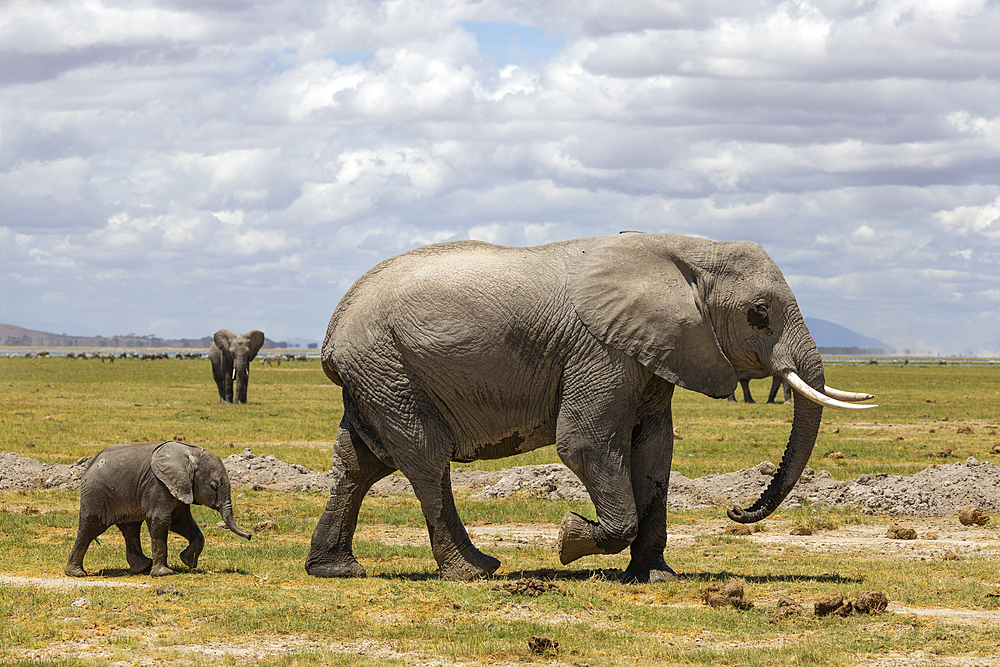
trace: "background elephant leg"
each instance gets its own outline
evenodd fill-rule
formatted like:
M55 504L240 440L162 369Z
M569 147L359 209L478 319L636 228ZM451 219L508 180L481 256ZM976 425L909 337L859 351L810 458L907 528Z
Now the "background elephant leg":
M374 483L395 471L377 458L356 431L344 419L335 442L332 468L333 476L330 493L325 509L312 535L310 550L305 565L308 574L323 577L362 577L367 574L353 554L352 546L359 510L365 495Z
M444 471L435 479L430 473L426 476L418 475L408 477L420 502L427 524L433 554L438 564L440 574L444 579L467 581L490 575L500 567L500 561L479 551L472 543L455 507L450 478L449 464L445 460Z
M775 403L776 398L778 390L782 383L782 379L779 375L772 376L772 383L768 397L767 403L771 404Z
M744 398L744 402L750 404L754 404L755 402L750 391L750 379L741 379L739 382L742 387L743 391Z
M148 571L152 565L152 560L144 554L142 549L140 531L142 523L141 521L116 524L124 537L126 552L126 559L129 565L130 570L134 575Z
M170 530L180 535L189 541L189 545L180 553L181 561L191 569L196 569L199 556L204 546L204 537L196 522L191 515L190 506L185 504L180 504L173 512L170 523Z
M90 543L111 525L93 516L86 516L81 512L78 525L78 533L65 567L64 572L69 576L83 577L87 574L83 568L83 560Z
M673 579L676 575L664 560L663 554L666 544L666 505L669 475L672 458L673 436L669 398L672 388L667 397L667 406L645 420L634 430L631 461L632 475L632 487L639 520L638 534L630 546L631 560L623 576L623 582L636 582L663 581Z
M150 576L162 576L174 574L174 571L167 566L167 537L170 526L170 516L156 516L147 518L147 526L150 534L151 544L151 553L153 562L150 572Z

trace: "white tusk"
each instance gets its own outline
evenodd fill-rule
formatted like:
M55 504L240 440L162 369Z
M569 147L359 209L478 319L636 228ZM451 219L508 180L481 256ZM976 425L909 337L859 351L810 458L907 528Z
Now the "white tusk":
M232 374L232 379L235 379L236 377L236 370L234 366Z
M820 405L834 409L859 411L879 407L876 405L857 405L841 401L821 393L809 386L795 373L791 371L781 373L793 389L805 397Z
M828 386L824 386L824 393L828 396L842 401L853 402L863 401L872 399L876 396L866 393L858 393L842 391Z

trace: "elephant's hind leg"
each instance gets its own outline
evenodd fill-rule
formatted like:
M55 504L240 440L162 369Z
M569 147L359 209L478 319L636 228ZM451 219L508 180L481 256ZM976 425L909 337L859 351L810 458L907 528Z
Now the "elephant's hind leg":
M500 560L479 551L472 543L455 507L447 460L443 474L436 481L433 477L408 476L421 505L427 523L433 554L438 564L440 576L448 580L469 581L490 575L500 567Z
M152 565L153 561L143 553L141 543L140 532L142 521L137 522L119 523L117 525L123 536L126 548L126 559L129 565L130 571L134 574L148 572Z
M170 530L180 535L189 541L189 545L180 553L180 560L191 569L197 568L198 558L203 549L205 541L201 531L191 514L190 505L180 504L173 512L170 523Z
M365 495L374 483L391 473L395 469L380 461L345 419L342 423L335 442L332 468L333 476L330 493L325 509L312 536L310 550L305 563L305 568L308 574L321 577L365 577L366 571L353 555L352 546L360 507Z
M107 530L110 524L97 517L85 515L81 512L78 525L78 533L67 562L64 571L68 576L83 577L87 574L83 567L83 562L85 554L93 540Z

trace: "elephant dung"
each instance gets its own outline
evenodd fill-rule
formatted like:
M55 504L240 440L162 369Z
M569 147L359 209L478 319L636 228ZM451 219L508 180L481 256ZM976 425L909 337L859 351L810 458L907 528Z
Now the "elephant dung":
M544 636L530 636L527 641L529 650L534 654L545 655L555 655L558 651L559 642Z
M917 539L917 535L916 531L910 528L901 527L894 523L888 530L886 536L891 539L912 540Z
M730 582L723 587L717 584L710 585L701 591L701 597L705 604L712 607L731 606L741 610L748 610L753 608L753 603L744 599L744 590L742 584L738 582Z
M972 506L966 506L959 512L959 520L962 525L968 526L975 525L982 526L989 523L990 517L984 514L978 507Z

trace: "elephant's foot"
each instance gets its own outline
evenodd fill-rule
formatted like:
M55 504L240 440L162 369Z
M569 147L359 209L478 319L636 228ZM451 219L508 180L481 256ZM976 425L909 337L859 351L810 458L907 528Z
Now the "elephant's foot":
M70 563L65 566L64 571L67 576L78 577L83 577L88 576L86 572L80 564Z
M140 558L128 558L130 572L133 574L140 574L148 572L151 570L153 563L153 559L146 557Z
M457 581L470 581L491 575L500 567L501 561L474 549L472 553L462 555L455 558L439 561L439 574L443 579Z
M367 576L365 568L351 555L347 556L349 557L332 560L318 561L308 557L305 566L307 574L318 577L325 578L363 578Z
M191 546L189 546L180 553L180 559L186 566L192 569L196 569L201 549L196 549Z
M567 512L562 520L558 534L557 543L560 562L566 565L584 556L603 553L598 547L593 535L594 529L599 525L573 512Z
M678 577L675 572L666 564L661 557L658 561L647 564L638 564L631 562L621 578L622 583L660 583L674 580Z
M150 575L155 577L172 575L176 573L168 567L164 565L153 565L150 571Z

